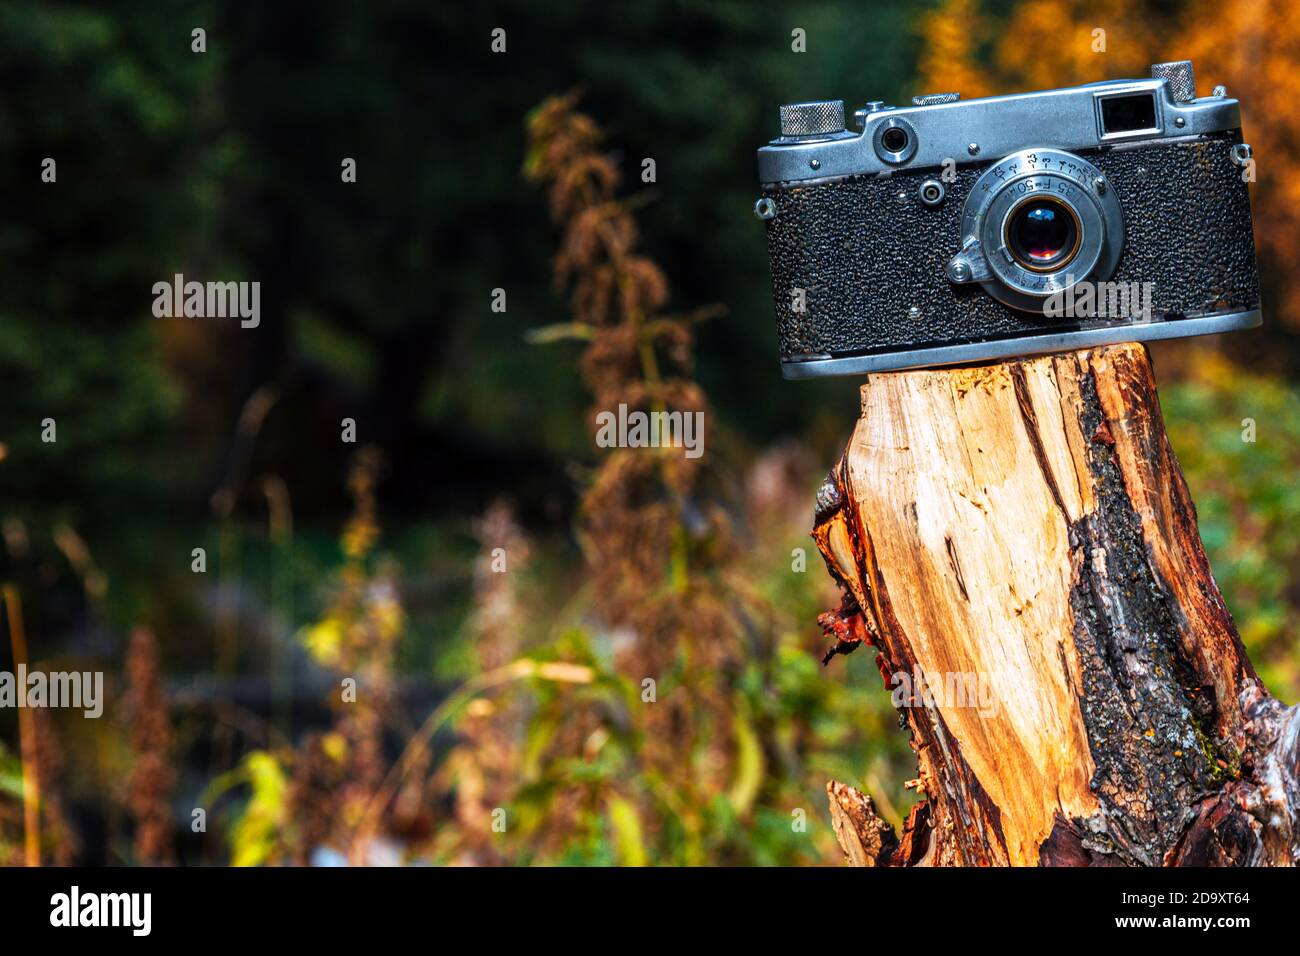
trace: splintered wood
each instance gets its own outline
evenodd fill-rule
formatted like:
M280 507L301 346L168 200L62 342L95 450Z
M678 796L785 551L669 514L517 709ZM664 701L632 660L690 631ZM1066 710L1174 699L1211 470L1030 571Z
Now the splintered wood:
M875 815L869 799L841 783L829 789L837 835L851 863L877 865L1294 863L1297 787L1277 786L1261 774L1267 765L1295 784L1297 720L1259 686L1206 562L1185 480L1166 438L1147 352L1134 344L992 365L872 376L861 388L862 411L848 448L818 496L815 540L845 596L840 610L821 616L836 653L867 642L910 727L925 799L912 810L900 841Z

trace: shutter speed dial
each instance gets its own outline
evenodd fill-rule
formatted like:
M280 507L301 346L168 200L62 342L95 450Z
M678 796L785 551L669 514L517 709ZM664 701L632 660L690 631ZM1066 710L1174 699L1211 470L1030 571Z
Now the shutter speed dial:
M831 136L845 131L844 104L842 100L816 101L785 105L780 108L781 132L782 137L788 140Z

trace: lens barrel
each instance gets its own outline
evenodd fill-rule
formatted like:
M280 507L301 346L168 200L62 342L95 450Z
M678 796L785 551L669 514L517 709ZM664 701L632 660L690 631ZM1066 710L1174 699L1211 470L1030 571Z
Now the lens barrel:
M954 283L978 282L996 299L1014 308L1041 313L1048 299L1078 283L1106 279L1114 272L1124 243L1123 213L1115 189L1108 188L1103 173L1082 156L1048 147L1010 153L986 169L969 190L962 212L959 251L945 266L946 276Z

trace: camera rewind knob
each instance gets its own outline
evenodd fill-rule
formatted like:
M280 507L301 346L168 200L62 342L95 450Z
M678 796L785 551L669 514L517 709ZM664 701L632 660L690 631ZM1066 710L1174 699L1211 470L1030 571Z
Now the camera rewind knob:
M1167 79L1172 97L1175 102L1186 102L1196 99L1196 94L1193 65L1191 60L1184 60L1155 64L1151 65L1151 76L1155 79Z
M845 131L844 104L842 100L817 101L783 105L780 109L781 133L783 137L796 137L825 136Z

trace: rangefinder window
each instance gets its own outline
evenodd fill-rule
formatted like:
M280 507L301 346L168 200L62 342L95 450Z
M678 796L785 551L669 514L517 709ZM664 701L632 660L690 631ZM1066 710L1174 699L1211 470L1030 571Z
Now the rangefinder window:
M1143 93L1105 98L1101 100L1101 107L1104 135L1110 135L1142 131L1157 130L1155 101L1151 94Z

